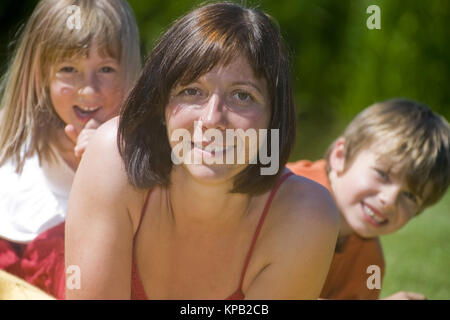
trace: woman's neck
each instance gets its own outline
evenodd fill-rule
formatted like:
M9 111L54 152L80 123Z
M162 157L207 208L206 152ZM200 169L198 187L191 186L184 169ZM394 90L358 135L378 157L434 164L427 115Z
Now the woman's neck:
M171 179L171 184L167 190L169 206L174 224L177 228L180 226L188 226L203 229L217 229L232 228L239 224L242 220L250 211L252 202L250 195L235 193L228 193L232 186L231 183L215 184L205 184L192 178L184 169L180 167L172 168Z

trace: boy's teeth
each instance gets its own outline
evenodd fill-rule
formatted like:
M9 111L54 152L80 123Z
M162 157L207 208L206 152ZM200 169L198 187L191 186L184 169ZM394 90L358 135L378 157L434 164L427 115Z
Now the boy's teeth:
M381 223L385 222L385 219L383 219L379 217L374 213L373 212L369 207L365 206L364 205L364 209L366 213L367 214L376 221L376 222L381 224Z

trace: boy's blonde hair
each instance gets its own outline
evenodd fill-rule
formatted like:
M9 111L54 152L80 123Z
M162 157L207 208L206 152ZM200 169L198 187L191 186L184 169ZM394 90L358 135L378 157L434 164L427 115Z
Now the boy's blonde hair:
M99 54L113 57L121 63L125 76L125 84L128 91L140 71L141 61L138 30L133 12L125 0L41 0L36 7L21 33L6 74L2 77L0 108L0 165L11 159L16 164L18 173L22 170L26 158L37 152L40 158L50 159L52 154L48 141L55 128L60 128L65 125L55 112L50 99L49 88L51 69L54 65L68 59L87 56L91 45L95 42L99 48ZM78 7L81 20L79 25L73 24L77 20L71 20L72 24L68 23L69 18L75 14Z
M445 193L450 182L450 128L448 122L441 116L433 112L425 105L406 99L392 99L384 102L376 103L367 108L357 115L346 128L341 138L344 138L345 170L350 167L357 155L364 149L371 148L379 153L379 160L386 164L389 170L398 171L400 175L406 182L411 191L422 199L421 209L436 203ZM329 148L325 156L327 162L336 140Z

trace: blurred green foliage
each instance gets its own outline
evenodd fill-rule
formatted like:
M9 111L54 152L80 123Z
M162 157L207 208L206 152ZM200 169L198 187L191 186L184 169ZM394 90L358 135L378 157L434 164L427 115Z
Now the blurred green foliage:
M329 144L340 134L347 123L360 111L372 103L394 97L406 97L426 104L449 119L450 115L450 91L448 87L450 76L450 44L449 39L450 1L442 0L425 1L421 0L363 0L359 1L351 0L263 0L259 1L236 1L247 5L259 7L277 20L291 53L298 122L297 145L290 160L302 158L315 159L320 158ZM168 1L158 0L150 1L130 0L139 24L144 52L149 52L159 35L166 30L172 21L203 1L175 0ZM367 6L377 4L381 11L381 30L369 30L365 24L370 15L366 12Z
M450 91L448 87L450 76L450 44L449 39L450 1L444 0L423 1L419 0L261 0L242 1L235 2L261 8L277 20L291 53L292 63L292 75L295 87L298 123L297 143L291 160L302 158L313 159L320 158L327 147L342 131L346 124L361 110L374 102L394 97L407 97L426 104L449 119L450 115ZM141 34L143 55L147 56L155 42L174 20L193 8L205 2L193 0L129 0L137 19ZM7 45L13 38L19 27L31 12L37 1L25 0L1 0L0 5L1 28L0 35L1 47L0 60L3 72L7 54L11 52ZM381 10L381 29L368 30L366 22L370 15L366 12L367 6L377 4Z

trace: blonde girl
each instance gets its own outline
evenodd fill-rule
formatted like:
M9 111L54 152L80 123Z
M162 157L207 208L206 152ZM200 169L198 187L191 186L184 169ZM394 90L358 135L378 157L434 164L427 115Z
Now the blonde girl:
M74 174L91 135L100 124L118 114L121 103L140 70L139 36L135 18L127 2L122 0L43 0L38 3L21 34L7 71L1 82L0 122L0 268L20 276L49 292L56 295L56 291L64 292L63 288L56 288L46 277L34 277L43 266L43 260L36 260L32 252L44 248L46 253L57 249L62 256L63 244L63 225L68 197ZM54 258L50 263L55 268L63 259Z

